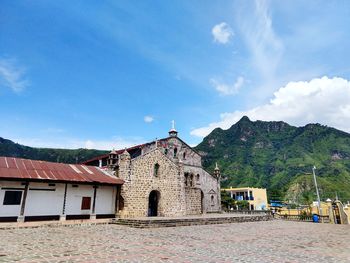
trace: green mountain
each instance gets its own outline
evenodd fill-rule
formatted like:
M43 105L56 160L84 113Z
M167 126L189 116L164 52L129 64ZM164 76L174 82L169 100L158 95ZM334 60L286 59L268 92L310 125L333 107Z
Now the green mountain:
M203 155L203 166L209 170L213 170L216 161L220 165L222 176L222 187L234 186L232 187L246 186L267 188L269 199L291 200L296 203L304 203L310 197L316 201L315 190L312 174L312 166L317 166L316 173L320 191L321 199L333 198L337 195L341 200L346 201L350 200L350 134L336 129L316 124L309 124L303 127L295 127L283 122L250 121L248 117L244 117L226 131L219 128L212 131L195 149Z
M97 156L108 153L108 151L95 150L91 149L62 149L40 148L36 148L25 146L15 143L10 140L4 139L0 137L0 156L17 157L29 159L49 161L53 162L72 163L79 163Z

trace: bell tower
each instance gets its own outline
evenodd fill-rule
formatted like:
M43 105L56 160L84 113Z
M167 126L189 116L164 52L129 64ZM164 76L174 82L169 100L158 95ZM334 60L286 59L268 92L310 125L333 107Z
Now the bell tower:
M172 137L177 137L178 132L176 131L175 126L175 122L176 121L172 120L172 127L170 131L169 132L169 136Z

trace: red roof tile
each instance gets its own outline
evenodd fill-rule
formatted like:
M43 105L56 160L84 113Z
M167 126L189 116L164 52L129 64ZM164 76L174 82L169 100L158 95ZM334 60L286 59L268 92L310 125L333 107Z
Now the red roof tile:
M120 185L124 183L124 181L113 176L109 175L97 167L77 164L68 164L47 162L9 157L0 157L0 179L27 179L35 181L56 181L80 183L94 183L103 184Z

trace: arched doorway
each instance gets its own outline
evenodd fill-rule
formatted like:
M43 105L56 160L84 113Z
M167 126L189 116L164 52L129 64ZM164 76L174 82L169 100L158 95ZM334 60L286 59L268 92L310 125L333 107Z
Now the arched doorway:
M159 191L154 190L150 192L149 199L148 212L148 216L157 216L158 214L158 207L160 196L160 195Z

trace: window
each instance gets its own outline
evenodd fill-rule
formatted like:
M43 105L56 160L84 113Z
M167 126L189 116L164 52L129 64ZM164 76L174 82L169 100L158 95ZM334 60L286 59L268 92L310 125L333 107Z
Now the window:
M174 148L174 157L178 156L177 155L177 148Z
M154 176L156 176L156 178L159 174L159 170L160 166L157 162L154 166Z
M200 175L198 173L196 176L197 181L199 182L200 178Z
M187 159L186 158L186 152L184 152L183 155L183 160Z
M22 192L23 191L5 191L4 199L3 201L3 205L19 205L21 204Z
M190 177L190 182L189 184L192 188L194 185L193 178L193 174L191 174Z
M167 155L168 154L168 150L167 147L164 151L164 154Z
M214 197L215 196L211 195L211 204L212 206L215 205L214 202Z
M189 174L187 173L185 173L185 186L188 186L188 180Z
M81 211L82 210L90 210L91 206L91 197L82 197Z

